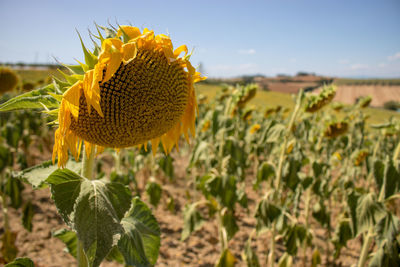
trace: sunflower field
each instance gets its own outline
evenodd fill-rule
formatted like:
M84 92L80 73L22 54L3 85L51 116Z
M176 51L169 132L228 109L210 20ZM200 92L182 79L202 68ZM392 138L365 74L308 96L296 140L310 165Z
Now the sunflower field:
M82 44L85 60L77 65L66 65L61 79L54 76L50 84L36 86L32 91L15 93L19 77L6 73L11 77L9 82L0 81L0 190L2 214L0 218L0 263L9 266L269 266L289 267L294 266L400 266L400 120L391 117L379 124L370 124L364 111L372 100L368 96L351 107L332 102L337 88L332 84L324 86L318 94L300 92L293 96L293 110L276 105L273 109L248 105L260 90L255 84L223 86L214 99L209 99L196 91L196 83L207 79L190 64L190 54L185 44L174 49L169 36L130 26L111 28L98 26L92 51ZM29 236L35 236L32 245L27 241Z

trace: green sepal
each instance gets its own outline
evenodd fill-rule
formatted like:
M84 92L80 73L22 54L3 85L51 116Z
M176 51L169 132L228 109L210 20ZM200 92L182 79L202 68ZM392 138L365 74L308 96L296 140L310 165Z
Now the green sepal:
M94 67L97 63L98 62L98 58L86 48L82 40L80 33L77 31L82 47L84 54L85 58L85 62L87 66L91 69L95 68Z

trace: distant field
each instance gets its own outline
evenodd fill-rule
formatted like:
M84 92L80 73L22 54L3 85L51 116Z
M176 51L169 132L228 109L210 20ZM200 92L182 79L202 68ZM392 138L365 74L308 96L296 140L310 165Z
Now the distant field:
M334 80L335 84L340 85L388 85L393 86L397 85L400 86L400 79L351 79L339 78Z
M264 91L259 90L255 98L251 100L250 105L254 105L261 111L265 110L266 108L275 107L279 105L286 108L292 109L294 105L293 99L291 94L281 93L280 92ZM400 113L379 108L367 108L363 111L371 117L366 121L370 124L374 124L381 123L386 121L392 116L400 119ZM198 94L202 94L206 96L210 99L213 99L221 87L216 85L198 84L196 86ZM340 116L345 116L345 114L341 112Z
M56 76L56 77L60 78L63 76L55 69L19 69L21 70L16 70L17 74L21 77L22 82L29 82L36 83L40 81L41 80L45 81L48 77Z
M358 96L365 95L369 95L373 96L373 100L372 105L377 106L382 106L384 101L395 100L400 101L400 86L363 86L359 85L355 86L348 86L344 85L339 87L338 94L334 101L338 101L349 104L352 104ZM291 94L271 91L265 91L259 90L256 97L250 102L250 105L254 105L261 110L265 110L266 108L275 107L279 105L291 109L293 106L293 102ZM16 70L23 82L37 82L40 80L46 80L47 77L54 75L60 78L61 76L58 71L53 69L50 70L34 69L28 70ZM364 111L371 116L368 122L371 123L379 123L387 120L391 115L400 119L400 114L396 112L386 110L378 108L368 108ZM202 94L208 97L208 99L213 99L218 91L221 89L221 86L201 83L196 85L197 93ZM378 93L379 97L375 97Z
M386 102L391 101L395 101L400 102L400 86L395 86L373 85L339 85L334 101L339 101L346 104L354 104L357 98L364 96L371 96L372 98L371 106L378 107L382 107Z

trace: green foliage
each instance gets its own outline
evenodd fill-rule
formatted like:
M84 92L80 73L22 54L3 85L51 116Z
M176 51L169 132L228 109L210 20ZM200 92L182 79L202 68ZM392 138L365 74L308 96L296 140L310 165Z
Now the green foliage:
M33 262L30 258L26 258L27 257L23 258L18 258L14 260L15 261L9 263L4 266L6 267L33 267L35 266Z
M52 196L60 214L68 225L75 230L79 239L83 244L84 249L91 266L98 266L103 259L117 242L119 237L125 232L120 221L130 206L130 201L131 197L129 191L122 184L114 183L107 183L97 180L88 180L67 169L54 171L46 181L51 185Z
M147 195L148 193L150 203L154 206L156 207L159 203L161 199L162 193L162 187L158 183L151 181L146 184L146 188L145 188Z
M201 228L201 227L204 222L204 220L200 213L197 209L197 204L195 203L190 205L186 205L183 211L184 224L181 236L182 241L187 239L191 233Z

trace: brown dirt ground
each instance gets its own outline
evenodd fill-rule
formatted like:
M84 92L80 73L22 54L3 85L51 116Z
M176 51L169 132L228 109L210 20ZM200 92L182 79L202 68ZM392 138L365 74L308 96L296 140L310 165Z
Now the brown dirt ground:
M185 177L188 157L173 153L176 176L175 183L168 182L163 185L163 190L167 192L174 197L176 205L175 212L168 211L165 207L167 205L163 202L156 208L152 210L161 228L161 246L158 260L156 266L195 266L212 267L218 259L220 247L218 243L217 227L214 221L206 222L201 230L195 232L185 242L179 241L183 225L183 218L182 211L187 201L187 189L194 198L200 197L190 189L190 179ZM33 190L27 185L23 196L25 200L31 199L34 205L35 214L33 218L33 232L28 232L21 226L21 211L10 208L10 222L12 230L18 233L16 244L19 250L18 257L30 257L38 267L76 266L74 258L63 251L65 245L60 241L52 236L51 232L66 227L58 214L50 195L49 189ZM253 216L256 203L260 198L261 193L256 193L252 188L252 176L250 173L246 183L246 189L249 199L249 212L241 208L236 209L238 219L239 231L229 243L229 247L237 260L236 266L246 266L241 257L244 245L255 226L255 220ZM357 258L360 248L360 238L347 243L349 248L343 248L339 266L349 266L357 262ZM266 266L265 262L269 243L269 234L265 233L253 239L252 246L259 257L261 266ZM326 232L312 220L311 224L314 231L314 242L320 249L323 259L322 266L326 266L325 248ZM32 161L37 163L50 157L50 152L37 154L33 148ZM284 247L280 239L277 244L278 256L284 252ZM101 267L122 266L113 262L103 262ZM309 266L313 248L308 248L307 253L307 266ZM302 258L295 258L294 263L302 265ZM3 231L2 226L2 217L0 214L0 235ZM329 246L330 251L333 251L333 247ZM138 181L142 178L138 174Z
M396 101L400 102L400 86L394 86L370 85L372 86L362 85L357 86L350 85L346 86L345 85L341 86L338 86L338 88L334 101L338 101L347 104L354 104L357 98L364 96L371 96L372 98L371 106L378 107L382 107L385 102L392 101Z

